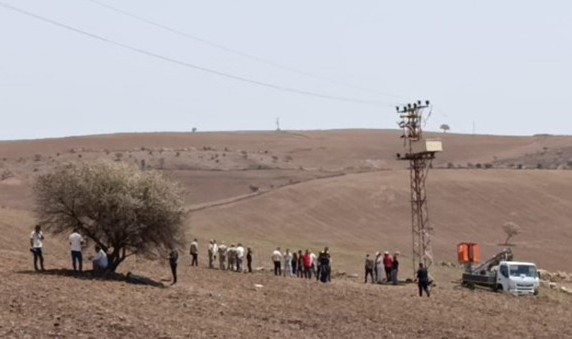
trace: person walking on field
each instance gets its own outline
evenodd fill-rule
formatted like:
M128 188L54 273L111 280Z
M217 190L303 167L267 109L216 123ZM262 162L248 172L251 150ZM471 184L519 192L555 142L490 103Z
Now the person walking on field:
M399 263L398 258L399 252L395 252L393 258L391 276L391 280L393 285L398 285L398 275Z
M171 270L172 274L172 285L176 284L177 282L177 271L178 257L179 257L178 253L176 249L172 248L170 252L168 257Z
M247 262L248 272L251 273L252 273L252 259L253 259L252 255L253 253L250 247L248 247L246 256Z
M384 257L383 261L386 277L386 281L388 284L391 280L391 272L393 265L393 260L388 251L385 251L384 253Z
M374 264L374 260L370 258L370 254L366 254L365 265L365 270L364 283L367 283L367 280L368 274L371 278L372 285L374 282L373 272Z
M41 229L41 225L35 225L35 230L31 232L30 239L30 244L31 248L30 250L33 254L33 259L34 267L35 271L40 271L38 270L44 271L44 261L42 249L43 247L43 240L45 239L43 233ZM39 261L40 266L38 269L38 262Z
M282 255L280 251L280 247L277 247L275 251L273 252L272 257L271 257L274 264L274 272L275 276L279 276L282 274L281 267Z
M419 263L419 268L416 275L416 279L418 283L419 295L421 297L423 296L423 292L424 290L428 298L429 296L430 298L429 283L429 274L427 270L428 269L424 267L423 263Z
M69 240L71 249L71 253L73 272L77 272L79 266L79 272L82 272L83 264L82 249L85 243L84 238L79 234L77 226L70 235Z
M196 238L191 242L190 249L190 254L192 258L191 266L198 266L198 261L199 247L197 239Z
M292 254L289 249L286 249L286 251L284 254L284 276L287 277L291 277L293 276L292 267L292 258L293 258Z

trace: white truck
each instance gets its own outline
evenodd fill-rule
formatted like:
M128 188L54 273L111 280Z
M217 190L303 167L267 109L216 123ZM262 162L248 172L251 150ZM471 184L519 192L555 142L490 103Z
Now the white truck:
M495 291L510 293L520 295L528 295L532 294L537 295L540 283L540 280L535 263L512 261L512 253L510 249L505 249L484 263L476 267L468 266L463 274L462 280L462 284L473 289L476 285L489 287Z

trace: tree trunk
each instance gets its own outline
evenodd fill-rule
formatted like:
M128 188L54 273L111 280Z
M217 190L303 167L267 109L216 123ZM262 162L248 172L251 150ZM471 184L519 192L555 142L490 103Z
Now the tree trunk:
M506 239L504 244L507 245L509 244L509 241L512 237L512 235L508 235Z

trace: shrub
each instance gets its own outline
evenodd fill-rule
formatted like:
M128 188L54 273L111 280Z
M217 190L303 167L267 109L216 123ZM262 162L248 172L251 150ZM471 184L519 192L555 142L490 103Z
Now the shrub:
M152 257L178 243L182 232L181 226L184 214L178 188L155 171L144 172L128 164L110 162L91 164L68 164L60 166L52 172L39 176L34 186L36 198L36 209L40 223L44 225L46 230L58 234L70 232L76 227L108 253L109 271L114 271L128 256L135 255Z
M505 222L502 226L502 228L507 237L504 243L506 245L508 245L510 239L515 236L519 234L520 234L521 230L520 226L517 224L513 222Z

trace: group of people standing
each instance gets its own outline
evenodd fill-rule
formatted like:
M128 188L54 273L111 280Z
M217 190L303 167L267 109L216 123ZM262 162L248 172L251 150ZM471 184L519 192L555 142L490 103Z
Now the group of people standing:
M68 237L71 253L72 266L74 272L83 272L83 250L88 245L86 241L76 228ZM38 271L44 271L43 242L45 238L40 225L36 225L30 236L30 250L33 255L34 270ZM106 270L108 266L108 261L106 252L98 245L94 247L95 251L95 255L91 258L94 272L102 272Z
M279 246L273 252L271 257L274 267L274 274L277 276L294 277L311 279L314 275L317 280L325 283L331 281L331 258L328 246L317 255L308 249L304 253L302 250L292 252L288 248L283 254ZM284 268L282 271L282 262Z
M242 243L226 245L224 241L219 245L215 239L209 241L209 244L207 249L208 259L208 267L214 269L217 265L220 270L227 270L239 272L252 272L252 268L253 250L249 247L245 249ZM190 246L191 266L198 266L199 245L197 239L194 239ZM246 260L246 268L244 265Z
M364 283L367 283L368 277L369 275L371 279L371 283L380 283L384 282L393 284L394 285L398 285L399 281L398 280L399 264L398 257L400 253L396 251L392 257L387 250L382 255L381 252L377 252L375 258L371 258L369 254L366 254L365 263L365 270Z

